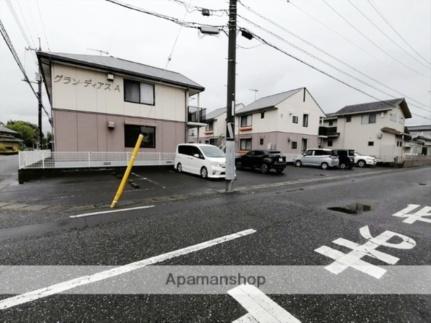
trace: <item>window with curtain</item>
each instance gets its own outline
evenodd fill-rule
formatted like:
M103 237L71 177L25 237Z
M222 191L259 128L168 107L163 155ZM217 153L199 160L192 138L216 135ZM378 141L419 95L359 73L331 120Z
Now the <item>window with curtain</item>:
M141 82L129 80L124 80L124 100L127 102L144 104L149 105L155 105L155 99L154 95L155 91L154 84L152 84Z

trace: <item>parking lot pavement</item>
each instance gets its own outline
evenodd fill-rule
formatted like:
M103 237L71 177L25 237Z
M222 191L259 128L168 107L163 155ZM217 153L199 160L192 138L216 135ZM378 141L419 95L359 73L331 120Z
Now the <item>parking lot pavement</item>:
M32 217L31 221L38 221L38 213L42 216L43 221L47 219L47 215L52 213L55 218L58 214L67 213L76 213L100 209L109 206L122 175L114 172L106 172L98 174L78 173L72 173L59 177L34 180L21 185L17 183L14 171L9 168L8 184L0 189L0 214L13 216L13 221L28 220L25 216L31 213ZM223 190L225 185L224 180L204 180L196 176L188 174L178 174L171 168L146 168L146 169L134 171L130 178L130 182L125 191L120 205L124 207L144 202L153 203L168 200L182 199L190 195L195 196L213 194ZM243 171L237 171L238 179L235 183L235 187L242 189L258 185L268 185L300 180L323 180L341 176L356 175L384 171L391 171L391 169L378 168L356 169L352 171L332 170L323 170L312 168L297 168L290 165L283 175L271 174L264 175L257 172ZM4 219L0 227L14 224Z
M335 273L321 266L322 277L335 280L337 286L349 290L352 284L378 286L395 278L389 268L380 278L373 277L377 268L420 265L431 265L431 223L420 221L410 224L404 222L408 215L417 212L430 205L431 187L430 168L418 168L371 176L319 183L294 190L287 187L269 187L263 190L225 195L216 195L206 199L180 200L159 204L152 208L91 216L17 230L2 230L0 237L6 237L0 246L0 264L5 265L116 265L121 266L163 259L162 266L189 265L195 266L210 265L323 266L327 267L335 262L340 270L340 263L329 256L316 251L325 246L341 253L347 253L369 241L371 245L366 248L381 252L365 255L357 253L368 266L359 267L353 262L341 262L346 265L342 272ZM108 321L231 322L247 314L246 308L230 295L56 295L32 298L23 294L24 303L0 311L2 318L7 321ZM274 302L303 322L428 322L431 315L431 295L405 294L400 290L390 294L313 293L308 286L307 293L266 293ZM369 206L362 213L352 214L332 210L328 208L349 206L357 202ZM427 285L431 278L406 272L403 280L410 285ZM244 231L249 234L217 244L207 243ZM400 213L409 203L421 206L416 210ZM10 295L4 295L0 307L11 304ZM374 240L369 239L363 227L367 226ZM134 285L146 284L144 281L133 281ZM107 278L108 285L116 279ZM352 274L355 280L345 280ZM177 252L191 246L186 252ZM403 283L395 280L394 285Z

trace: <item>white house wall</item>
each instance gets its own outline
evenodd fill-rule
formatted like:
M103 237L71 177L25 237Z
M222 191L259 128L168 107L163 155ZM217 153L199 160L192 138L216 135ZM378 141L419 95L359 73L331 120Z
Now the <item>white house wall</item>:
M116 75L113 82L106 81L107 73L84 69L65 65L53 64L52 71L53 87L52 104L54 109L68 110L99 113L164 120L185 122L186 115L185 96L185 90L178 88L155 83L155 106L125 102L124 99L123 77ZM87 80L91 80L91 85L85 85ZM106 88L110 82L111 84L107 90ZM99 81L102 85L99 89ZM96 87L91 86L97 83Z

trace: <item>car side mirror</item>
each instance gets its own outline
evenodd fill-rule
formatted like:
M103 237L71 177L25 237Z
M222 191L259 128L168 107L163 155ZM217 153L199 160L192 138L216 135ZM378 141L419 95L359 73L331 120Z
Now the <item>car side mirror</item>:
M198 158L200 158L200 155L198 154L194 154L193 157Z

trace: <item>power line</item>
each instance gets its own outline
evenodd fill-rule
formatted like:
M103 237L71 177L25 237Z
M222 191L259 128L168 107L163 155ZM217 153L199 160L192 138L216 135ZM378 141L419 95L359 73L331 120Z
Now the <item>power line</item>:
M328 77L354 90L378 101L382 101L383 100L359 88L354 86L327 72L303 60L271 43L255 33L241 27L240 30L245 30L251 34L252 34L254 38L266 45L278 51L295 60ZM412 113L415 115L424 119L431 120L431 118L416 113Z
M6 3L22 35L27 45L27 46L31 47L33 45L24 28L20 21L20 20L10 0L6 0Z
M357 49L365 53L369 56L377 60L379 60L379 58L371 53L367 51L361 46L357 44L348 38L346 37L335 29L326 24L321 20L300 7L292 1L291 0L287 2L289 4L302 13L318 23L323 26L330 31L336 34L345 41L349 43Z
M392 98L396 98L393 95L380 89L379 89L372 85L366 82L352 74L343 70L323 59L296 45L277 34L246 18L240 15L237 15L242 19L247 22L251 24L255 27L260 29L270 34L294 48L304 53L310 57L332 68L342 74L346 75L360 83L374 90L384 94ZM420 110L427 112L431 111L420 106L414 104L410 104Z
M298 35L292 32L281 25L257 12L250 7L243 4L241 0L238 2L245 8L262 19L281 29L297 39L303 42L330 57L345 66L353 70L359 74L371 80L389 90L395 92L404 97L408 98L410 100L415 102L422 107L418 108L426 107L427 108L426 104L416 100L395 89L388 86L382 82L374 78L363 72L357 68L335 56L331 54L325 50L315 45L311 42L306 40ZM255 26L262 29L261 25L255 25ZM312 55L307 52L300 49L307 54ZM365 84L369 87L369 83L362 83ZM245 20L247 20L246 18L239 16ZM248 22L254 24L249 19ZM391 95L387 93L383 92L386 95ZM321 61L326 64L328 62ZM351 74L347 74L351 77ZM265 30L267 32L271 31ZM294 47L298 49L298 47ZM288 44L291 45L291 43Z
M17 53L5 28L0 18L0 32L5 42L13 57L15 61L22 73L24 77L25 82L29 85L34 95L35 95L38 100L39 96L31 84L31 82L21 62ZM45 107L42 105L43 110L48 117L49 122L51 123L51 119L49 114Z
M431 64L431 62L421 55L396 29L380 11L373 3L371 0L367 0L370 5L380 17L392 30L413 52L425 62L428 64Z
M325 0L321 1L329 8L340 18L344 21L352 28L364 38L372 44L382 52L395 61L406 68L416 73L425 77L427 77L427 76L413 68L405 64L401 61L392 55L378 44L361 31L361 30L354 25L338 11L331 5Z
M429 66L425 64L414 56L403 47L401 46L384 31L369 17L356 5L350 0L348 0L348 1L353 8L358 11L361 16L363 17L371 24L387 39L416 61L427 68L429 67Z
M183 21L177 18L162 14L150 11L131 5L127 4L114 0L104 0L106 1L117 5L122 7L143 13L149 15L162 19L166 20L187 28L200 29L200 27L204 26L208 26L214 28L216 28L220 30L224 28L226 26L218 25L214 25L202 24L195 22L187 21Z
M198 11L202 13L206 11L210 14L218 16L227 15L227 9L212 9L204 7L196 6L189 4L182 0L169 0L171 1L184 6L187 12L190 13Z

